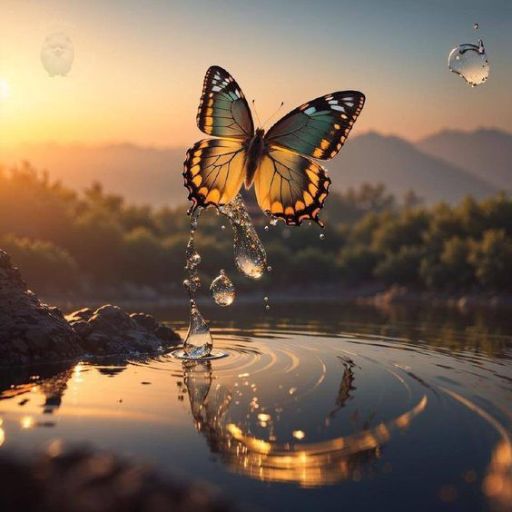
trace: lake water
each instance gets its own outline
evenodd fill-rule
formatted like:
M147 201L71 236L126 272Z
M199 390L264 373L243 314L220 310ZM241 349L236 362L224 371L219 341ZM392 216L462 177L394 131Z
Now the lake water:
M163 472L182 479L192 478L208 482L247 510L294 511L384 510L403 511L459 510L464 511L508 511L512 498L512 320L510 314L457 313L425 308L380 310L339 304L289 306L271 303L272 309L266 313L262 304L244 304L225 310L213 309L203 311L212 318L216 347L229 353L228 357L206 363L183 363L166 354L155 358L111 359L0 372L0 450L28 452L62 442L68 446L85 443L154 464ZM185 311L156 312L185 333Z

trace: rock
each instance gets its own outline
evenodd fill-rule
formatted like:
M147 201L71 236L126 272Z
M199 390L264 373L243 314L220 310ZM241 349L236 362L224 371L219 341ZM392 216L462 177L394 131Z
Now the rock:
M136 353L154 353L180 342L180 336L169 327L159 323L153 316L142 313L135 313L130 315L117 306L105 305L94 311L88 308L78 310L66 316L57 308L42 304L34 293L28 290L18 269L13 267L7 254L0 250L0 366L19 365L75 359L88 353L95 355L126 355Z
M47 454L33 460L26 461L8 457L4 454L0 455L0 480L2 484L2 493L0 493L0 510L7 512L21 511L26 512L59 512L63 510L70 512L161 512L173 510L184 512L227 512L236 510L203 485L178 482L162 477L154 470L147 466L123 460L108 452L96 452L85 449L76 449L62 454L58 453L59 447L55 442L50 448L50 452L57 452L54 456Z
M155 318L150 315L142 313L134 313L130 315L117 306L105 305L94 311L83 309L70 314L66 318L79 337L81 346L89 353L95 355L106 355L138 353L154 353L170 346L176 345L180 340L179 335L169 327L159 323Z
M36 295L28 289L18 269L12 266L9 257L4 251L0 250L0 366L26 364L36 362L47 362L75 358L83 354L83 350L79 343L80 339L65 319L61 311L56 308L48 306L40 302Z

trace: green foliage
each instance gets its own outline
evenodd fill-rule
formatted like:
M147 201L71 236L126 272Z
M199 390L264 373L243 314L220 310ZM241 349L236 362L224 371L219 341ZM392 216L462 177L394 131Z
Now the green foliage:
M13 264L21 269L23 277L34 290L49 289L57 290L70 289L78 283L78 267L75 261L69 253L50 242L16 237L12 235L6 235L0 238L0 245L11 257Z
M374 271L375 276L388 284L399 283L417 285L419 282L419 271L422 259L426 249L417 246L403 245L395 252L388 252L383 260L378 262Z
M327 224L322 241L318 226L305 223L299 229L280 225L263 231L267 219L254 217L273 269L271 280L283 286L320 283L336 283L353 286L375 280L435 290L467 290L512 291L512 275L508 270L512 257L512 199L504 193L480 202L468 197L456 206L441 204L429 207L423 206L416 195L409 193L400 204L382 185L366 185L341 194L331 193L323 214ZM184 275L184 254L189 232L189 218L185 215L186 207L154 209L150 206L126 204L122 197L104 192L100 184L94 184L80 195L49 179L26 163L15 169L0 169L0 246L10 253L31 286L37 289L70 289L81 283L112 286L127 283L165 288L180 285ZM197 247L203 258L201 272L212 278L224 267L234 279L231 229L227 220L210 209L202 215L196 239ZM219 229L224 222L226 230Z
M484 287L494 290L510 290L512 287L512 275L511 271L512 253L512 240L503 229L497 230L491 229L485 231L480 242L474 243L473 250L470 257L475 269L475 273L479 283Z

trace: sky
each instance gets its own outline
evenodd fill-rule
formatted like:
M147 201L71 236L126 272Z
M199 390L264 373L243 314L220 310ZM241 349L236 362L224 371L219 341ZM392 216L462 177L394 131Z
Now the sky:
M194 122L204 74L209 65L221 65L231 72L249 99L255 99L260 118L266 118L284 101L282 114L313 98L337 90L356 89L366 93L367 103L354 131L361 133L373 130L415 140L445 128L472 130L479 127L496 127L512 132L512 1L410 0L191 0L176 1L100 0L0 0L0 145L47 142L97 144L128 142L153 146L189 146L202 136ZM447 70L447 55L459 43L475 42L481 36L489 54L491 70L488 82L473 89ZM56 31L67 33L73 44L76 57L69 75L50 77L39 59L44 37ZM480 28L476 33L472 25L478 21Z

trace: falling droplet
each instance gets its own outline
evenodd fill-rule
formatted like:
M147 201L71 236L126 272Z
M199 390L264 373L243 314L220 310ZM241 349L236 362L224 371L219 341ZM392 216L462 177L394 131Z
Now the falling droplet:
M268 304L265 306L265 310L268 311L271 309L269 304Z
M480 85L487 81L490 68L483 41L480 39L477 45L473 44L462 44L452 50L449 55L448 60L448 68L454 73L462 77L467 83L473 87Z
M224 307L228 306L232 304L235 298L235 288L232 282L226 274L224 270L221 270L219 275L212 281L210 288L213 298L217 305Z
M265 296L264 299L265 302L268 302L269 301L269 297L267 296Z
M269 227L270 226L266 225L264 226L264 230L268 232L269 231Z
M269 272L273 271L272 270L272 267L271 266L267 266L266 270Z
M194 301L191 301L191 305L189 329L184 344L184 351L190 359L198 359L206 357L210 355L213 346L213 342L209 328L206 322L202 316Z
M225 230L226 228L226 226L225 225L221 225L221 230Z
M259 279L263 274L266 267L266 255L265 250L256 232L241 196L237 195L234 200L230 203L221 207L220 211L229 218L232 226L234 237L234 253L236 268L247 277L254 279Z
M475 22L473 25L474 30L479 30L479 24Z
M322 232L319 236L320 239L323 240L325 239L325 234L323 233Z
M276 226L278 222L278 218L276 217L272 217L270 221L269 221L272 226Z

